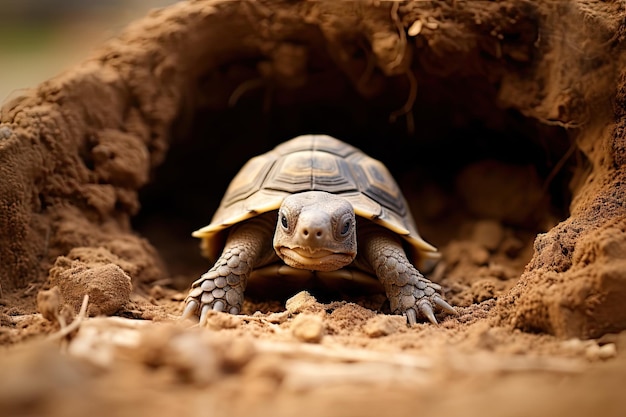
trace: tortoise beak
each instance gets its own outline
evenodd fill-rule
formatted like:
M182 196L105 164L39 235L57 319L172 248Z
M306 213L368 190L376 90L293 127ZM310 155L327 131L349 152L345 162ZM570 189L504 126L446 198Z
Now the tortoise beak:
M356 253L339 253L328 250L322 249L311 251L311 250L298 247L289 248L285 246L281 246L275 249L279 257L288 265L295 268L302 269L322 271L333 271L341 268L351 263L356 255Z

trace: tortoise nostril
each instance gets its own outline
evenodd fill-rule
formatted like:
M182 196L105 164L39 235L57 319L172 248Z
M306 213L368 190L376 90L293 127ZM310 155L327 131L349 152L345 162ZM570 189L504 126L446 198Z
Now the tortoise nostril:
M306 238L310 238L314 236L317 238L321 238L324 234L322 230L315 228L311 229L307 228L303 228L301 231L301 235Z

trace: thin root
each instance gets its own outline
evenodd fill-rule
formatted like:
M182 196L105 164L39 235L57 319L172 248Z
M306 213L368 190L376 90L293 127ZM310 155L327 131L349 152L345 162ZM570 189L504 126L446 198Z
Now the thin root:
M399 66L402 62L404 58L406 52L407 44L407 40L406 35L403 24L401 22L398 14L399 6L399 2L394 2L391 8L391 17L395 24L397 29L400 41L398 47L398 52L395 59L392 63L392 67Z
M64 338L79 328L86 315L89 298L88 294L85 294L81 308L78 314L74 320L68 325L62 328L55 333L51 334L48 338L50 340L55 340Z
M574 153L577 149L577 142L574 140L566 152L559 160L555 165L546 178L542 187L542 195L547 195L550 185L556 176L561 170L565 165L567 161Z
M256 79L250 79L243 82L237 86L230 96L228 100L228 105L230 108L234 107L242 96L247 92L257 88L263 87L266 81L264 78L258 78Z
M416 78L412 71L407 68L405 73L409 82L409 94L405 103L400 109L394 111L390 114L389 119L391 123L395 123L397 119L401 116L406 115L407 119L407 129L409 133L414 133L414 120L411 111L416 100L417 96L417 87L418 87Z
M415 102L417 94L417 81L414 75L410 69L410 63L406 63L405 73L409 81L409 94L405 103L401 108L392 112L389 117L390 122L393 123L401 116L406 115L407 129L408 133L411 134L415 131L414 119L411 111ZM405 57L408 44L407 43L407 38L404 26L401 21L398 13L399 7L399 2L394 2L391 8L391 18L396 26L399 38L398 53L396 57L392 63L392 67L396 67L402 64Z

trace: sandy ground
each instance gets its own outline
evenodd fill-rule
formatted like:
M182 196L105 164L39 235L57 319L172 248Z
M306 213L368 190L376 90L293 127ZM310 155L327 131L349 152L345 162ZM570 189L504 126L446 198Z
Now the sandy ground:
M91 63L41 87L37 96L7 107L7 123L25 142L37 144L23 149L2 174L13 181L12 188L0 184L1 219L5 236L14 233L16 218L38 232L1 249L2 262L15 262L14 274L0 282L18 283L0 294L0 416L172 416L379 416L383 415L518 416L626 416L626 333L619 331L624 311L620 280L623 274L624 218L618 208L622 188L607 188L620 178L614 171L598 171L596 182L587 181L571 204L571 218L544 202L545 184L529 175L528 168L482 160L458 172L456 191L410 188L415 173L408 172L402 182L424 236L434 236L443 258L427 276L442 285L447 300L457 308L457 316L438 314L438 326L422 322L409 328L404 317L390 314L384 296L328 293L305 288L260 293L246 299L243 315L211 314L205 327L178 320L189 285L209 265L191 238L173 239L161 230L145 240L132 230L130 218L140 210L135 191L148 183L150 167L164 159L164 136L153 133L167 125L177 94L155 100L149 83L162 75L168 93L177 67L165 65L146 75L141 71L145 52L151 64L151 44L142 37L149 32L175 52L182 19L176 11L153 17L129 31L126 44L114 43L98 52L116 63L99 73ZM587 145L610 140L612 131L591 128L580 134L580 147L602 169L600 150ZM214 13L199 0L189 7L189 24ZM87 73L109 89L91 89L71 80ZM103 120L118 111L125 116L123 130L108 128ZM14 201L23 189L37 197L22 213ZM82 94L83 106L72 107L58 91ZM530 113L542 107L511 90L505 100L518 97ZM46 275L21 284L32 271L30 258ZM127 68L114 52L127 46L132 59ZM588 291L594 285L616 290L604 298ZM113 67L130 80L141 80L128 87L112 74ZM527 57L520 47L509 55L523 62ZM23 177L11 176L21 166L33 167ZM48 134L28 135L38 122ZM36 171L50 160L60 161L53 169ZM528 227L529 206L540 215ZM551 72L542 79L549 87L555 78ZM54 233L46 237L43 225L52 225ZM510 6L518 18L527 11ZM85 109L102 109L102 113L80 113ZM77 136L55 134L64 128ZM558 56L559 48L549 50L548 57ZM134 88L132 106L126 88ZM41 156L27 153L41 146ZM447 52L449 44L433 42ZM563 97L548 96L553 105ZM283 59L284 49L271 56ZM157 223L171 220L162 214ZM314 21L324 13L308 16ZM38 257L43 245L47 255ZM28 183L27 174L38 179Z
M375 311L383 300L378 296L363 297L352 302L339 300L321 304L307 292L299 292L285 303L277 301L246 301L245 315L212 314L202 330L195 323L178 321L185 292L154 284L147 295L134 294L117 317L78 318L66 308L59 312L58 292L40 292L38 308L44 314L23 314L33 296L25 290L12 299L4 299L0 337L2 342L0 401L4 415L169 415L182 412L186 415L252 416L319 416L437 415L496 416L557 415L582 416L596 413L607 416L622 416L626 410L623 388L626 373L625 338L623 334L609 334L594 340L567 339L523 332L497 322L495 300L515 282L526 259L499 257L497 247L491 253L471 240L453 242L444 249L444 263L456 257L457 265L448 269L444 283L450 301L458 307L458 317L439 315L440 325L424 323L408 328L404 317ZM492 260L492 272L496 261L500 277L485 277L468 285L462 277L476 275L485 254ZM498 230L497 224L479 224L474 228ZM123 300L129 293L118 289L114 298ZM111 271L102 271L110 283Z

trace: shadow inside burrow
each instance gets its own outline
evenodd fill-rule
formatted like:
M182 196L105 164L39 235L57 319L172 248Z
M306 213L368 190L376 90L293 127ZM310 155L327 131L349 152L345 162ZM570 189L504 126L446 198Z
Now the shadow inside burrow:
M464 224L474 220L491 219L520 232L521 239L527 240L567 217L571 196L569 184L576 170L585 165L564 128L544 125L521 114L520 109L508 109L498 106L496 87L480 77L439 77L418 73L416 98L409 113L394 117L406 103L410 83L404 76L388 77L385 92L371 99L362 98L339 71L328 67L299 89L274 89L264 84L247 90L227 110L199 104L182 116L174 130L166 160L153 174L152 182L140 191L142 209L133 220L133 227L158 249L173 279L173 286L183 291L212 265L200 255L199 241L191 236L191 232L209 223L229 182L248 159L298 135L312 133L327 134L352 144L385 164L397 180L406 196L422 237L439 248L459 236ZM493 205L504 204L514 196L516 206L504 213L474 200L494 201ZM199 88L195 103L208 103L211 88ZM274 290L270 294L285 299L294 289ZM469 182L464 180L477 166L480 173ZM331 300L336 294L322 292L318 295Z

